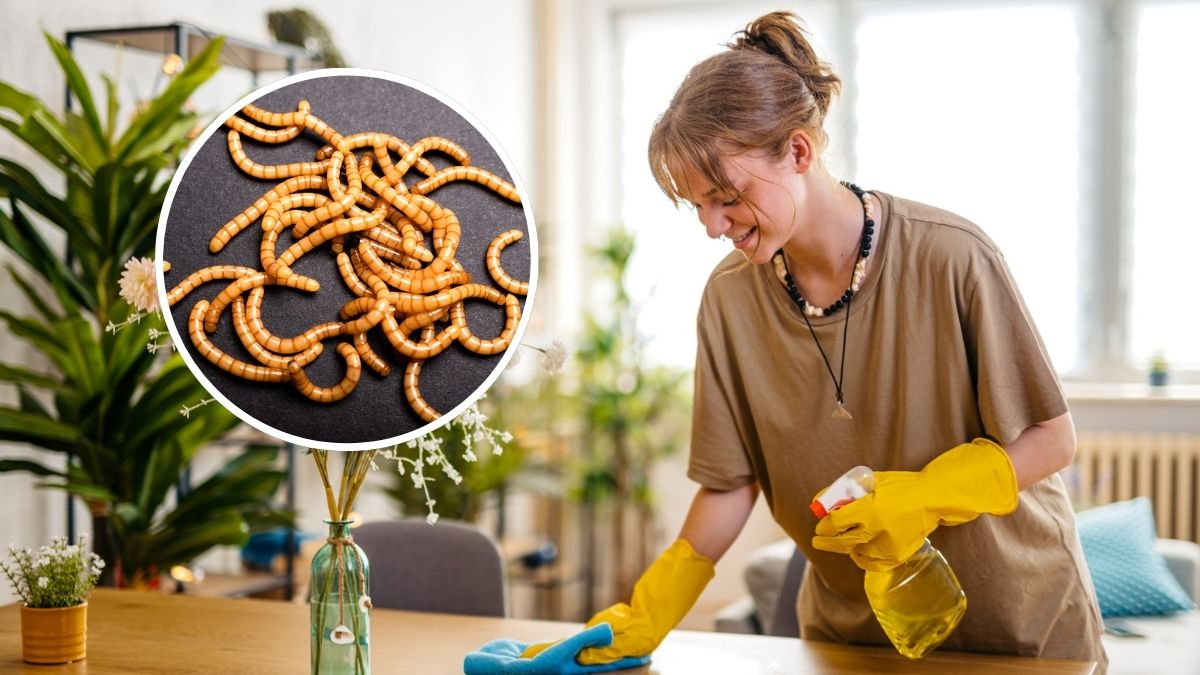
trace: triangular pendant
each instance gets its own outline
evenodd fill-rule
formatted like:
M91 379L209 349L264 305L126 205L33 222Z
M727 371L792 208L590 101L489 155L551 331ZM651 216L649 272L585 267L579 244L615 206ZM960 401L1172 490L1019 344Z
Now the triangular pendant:
M842 419L849 420L853 419L850 413L844 408L843 404L839 400L837 407L831 416L836 419Z

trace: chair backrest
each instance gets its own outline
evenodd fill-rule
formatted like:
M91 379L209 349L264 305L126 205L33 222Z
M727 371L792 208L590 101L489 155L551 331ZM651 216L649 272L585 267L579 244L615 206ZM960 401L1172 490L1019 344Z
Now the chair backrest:
M498 546L486 533L467 523L443 520L434 525L415 519L366 523L353 531L354 541L364 550L370 566L370 594L373 606L383 608L500 617L507 617L507 590L505 564Z
M800 631L797 613L797 599L807 562L798 546L789 561L779 594L777 604L771 626L770 635L780 637L800 637Z

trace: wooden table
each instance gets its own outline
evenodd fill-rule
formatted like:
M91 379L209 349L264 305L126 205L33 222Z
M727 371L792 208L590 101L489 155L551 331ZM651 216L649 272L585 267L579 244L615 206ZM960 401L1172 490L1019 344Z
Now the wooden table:
M87 660L63 666L31 666L21 662L18 606L0 607L0 673L87 673L91 675L127 675L132 673L307 674L309 666L308 606L273 601L180 596L97 589L89 605ZM624 675L763 675L881 673L921 673L952 675L1088 675L1094 672L1094 663L938 652L920 661L910 661L888 648L851 647L781 638L684 631L674 631L655 653L652 665L620 672ZM464 654L498 636L530 641L562 638L579 630L579 624L373 610L371 659L376 673L426 675L460 675Z

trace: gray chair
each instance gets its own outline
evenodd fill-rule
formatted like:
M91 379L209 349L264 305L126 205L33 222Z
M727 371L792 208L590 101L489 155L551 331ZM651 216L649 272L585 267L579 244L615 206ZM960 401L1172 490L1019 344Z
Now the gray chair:
M370 567L370 594L373 606L381 608L499 617L507 617L507 588L505 564L498 546L487 534L470 524L444 520L431 526L422 519L413 518L396 521L370 522L353 530L354 540L366 554Z

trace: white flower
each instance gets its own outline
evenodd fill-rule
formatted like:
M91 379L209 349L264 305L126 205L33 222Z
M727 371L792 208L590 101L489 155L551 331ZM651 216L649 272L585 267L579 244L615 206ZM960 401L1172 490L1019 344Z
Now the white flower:
M353 643L355 639L353 632L345 625L339 625L331 630L330 637L331 641L335 644L344 645Z
M158 310L158 300L155 277L154 264L151 259L134 257L127 261L124 267L124 271L119 279L120 295L128 303L141 312L153 312Z
M544 350L541 361L542 366L545 371L550 374L555 374L562 370L568 355L565 345L561 340L556 339L548 349Z
M358 607L361 612L367 613L373 606L369 596L364 595L359 598L358 603Z
M477 462L477 456L471 450L467 450L463 455L464 460L470 462Z
M38 588L46 588L49 584L49 579L44 576L38 578L37 582Z
M428 514L426 520L429 525L433 525L437 522L439 517L437 513L431 511Z

